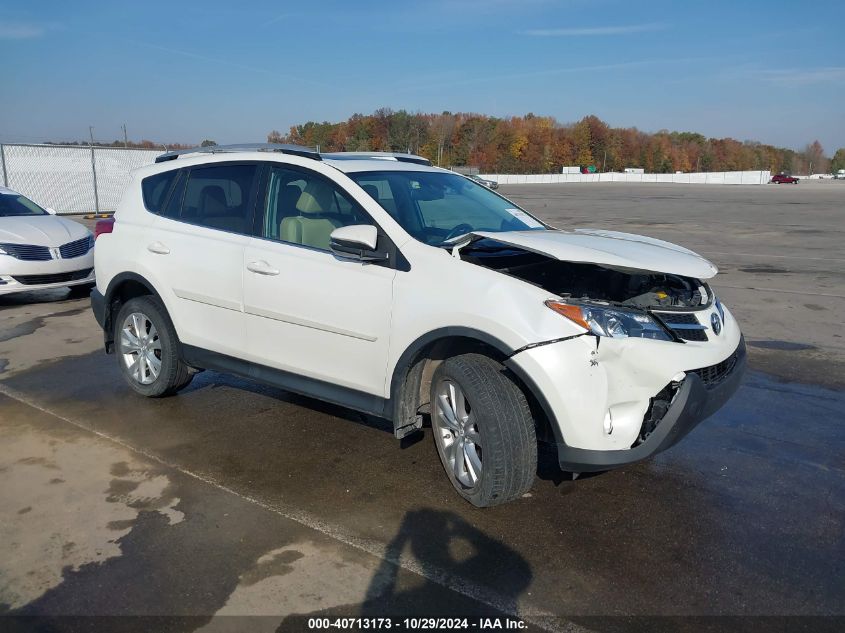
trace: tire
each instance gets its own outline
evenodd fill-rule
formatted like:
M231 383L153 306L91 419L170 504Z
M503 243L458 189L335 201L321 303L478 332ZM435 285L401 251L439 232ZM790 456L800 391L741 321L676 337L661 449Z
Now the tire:
M431 422L436 447L442 463L453 486L462 497L477 507L487 507L504 503L520 497L532 487L537 467L537 443L534 423L526 397L501 364L482 354L465 354L445 360L435 369L431 386Z
M144 296L131 299L122 306L114 322L115 353L120 370L125 380L134 391L146 397L161 397L174 394L192 381L193 373L179 356L179 341L174 327L164 307L158 299L152 296ZM134 336L138 331L142 332L140 337Z

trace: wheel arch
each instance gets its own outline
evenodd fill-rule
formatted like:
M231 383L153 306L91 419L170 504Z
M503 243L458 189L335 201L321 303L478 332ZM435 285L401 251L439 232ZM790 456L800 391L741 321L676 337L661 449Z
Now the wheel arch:
M407 347L398 360L392 372L390 395L395 436L400 439L422 427L422 416L418 413L421 407L428 403L431 380L437 366L448 357L470 352L481 353L494 359L506 367L514 380L525 394L534 413L538 436L545 440L551 432L554 425L550 424L548 402L530 381L526 381L508 360L517 350L500 339L480 330L464 327L444 327L424 334Z
M105 293L104 308L104 322L103 327L106 352L110 354L114 347L113 324L113 319L118 313L122 305L133 298L151 295L155 297L165 306L163 299L151 282L141 275L133 272L124 272L118 274L110 281Z

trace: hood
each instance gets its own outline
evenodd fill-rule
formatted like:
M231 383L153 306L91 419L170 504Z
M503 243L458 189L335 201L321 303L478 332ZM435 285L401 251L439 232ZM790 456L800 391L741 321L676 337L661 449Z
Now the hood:
M715 265L696 253L675 244L639 235L596 229L585 229L567 230L540 230L501 232L475 232L471 234L475 239L488 239L560 260L577 263L589 263L614 268L672 274L700 279L710 279L719 272Z
M0 243L9 243L28 244L57 247L72 241L83 238L89 234L88 229L82 225L66 218L50 215L42 216L18 216L0 217Z

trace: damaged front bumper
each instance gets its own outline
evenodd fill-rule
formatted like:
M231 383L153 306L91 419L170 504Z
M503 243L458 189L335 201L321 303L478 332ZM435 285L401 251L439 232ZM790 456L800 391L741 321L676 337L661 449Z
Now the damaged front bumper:
M668 410L645 440L630 449L622 450L591 450L558 445L559 464L563 470L574 472L586 472L606 470L642 460L669 448L679 441L701 422L713 414L725 404L739 388L746 366L746 349L743 337L734 354L720 364L724 367L721 373L714 366L688 372L676 392Z
M505 362L534 396L545 413L558 450L561 467L567 471L582 472L604 470L641 460L670 447L723 405L738 389L746 364L745 344L738 325L726 307L721 334L709 336L707 341L679 343L630 338L607 338L586 335L534 346L514 354Z

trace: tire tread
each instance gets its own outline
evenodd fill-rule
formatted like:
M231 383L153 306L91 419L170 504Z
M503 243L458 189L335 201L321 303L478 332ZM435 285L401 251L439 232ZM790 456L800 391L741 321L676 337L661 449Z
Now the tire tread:
M474 409L483 412L481 431L484 467L480 484L470 495L457 484L450 472L449 476L459 493L476 506L485 507L501 504L520 497L532 487L537 467L537 442L533 418L526 397L504 366L488 356L474 352L449 358L438 367L432 382L432 391L444 374L460 383Z

